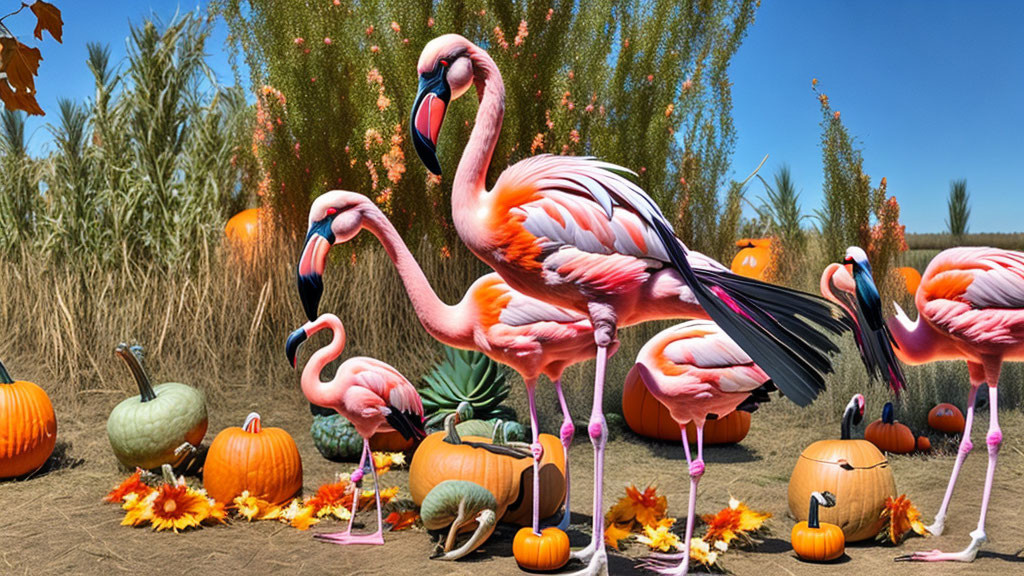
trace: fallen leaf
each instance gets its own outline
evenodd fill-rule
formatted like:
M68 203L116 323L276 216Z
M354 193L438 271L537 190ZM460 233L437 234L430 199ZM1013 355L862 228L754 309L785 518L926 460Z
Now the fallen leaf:
M397 531L409 528L411 526L419 519L419 513L415 510L406 510L399 512L397 511L390 513L384 521L391 526L390 531Z
M605 543L612 548L619 549L619 541L630 537L633 525L633 521L627 522L611 522L606 528L604 534Z
M58 43L62 43L62 34L63 22L60 10L53 5L42 0L37 0L30 8L37 18L37 24L35 28L34 34L37 39L42 40L42 30L47 31Z

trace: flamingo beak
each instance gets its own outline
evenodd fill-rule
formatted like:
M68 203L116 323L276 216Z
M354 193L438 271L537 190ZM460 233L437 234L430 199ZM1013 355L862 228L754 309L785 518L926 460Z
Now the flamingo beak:
M295 368L298 348L309 337L304 327L296 330L290 334L286 342L286 353L290 364Z
M298 289L304 310L308 319L312 321L318 317L318 307L323 291L323 284L322 277L326 266L327 256L334 240L334 235L331 229L332 218L328 217L315 223L310 227L299 263L297 279Z
M447 67L439 65L432 71L420 76L418 93L412 109L410 124L411 136L418 155L428 170L436 175L441 175L441 168L436 154L437 142L448 104L451 98L451 91L446 80Z

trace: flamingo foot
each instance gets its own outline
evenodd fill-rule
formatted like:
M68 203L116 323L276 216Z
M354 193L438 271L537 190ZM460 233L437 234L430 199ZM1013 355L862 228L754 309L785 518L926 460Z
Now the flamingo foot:
M564 574L563 576L609 576L607 554L605 548L602 547L592 554L587 565L584 569L574 572ZM574 558L577 556L571 556Z
M944 518L940 517L936 517L935 521L930 525L925 528L929 534L935 536L939 536L943 534L944 528Z
M570 555L570 560L578 560L584 563L589 563L596 551L596 542L592 540L585 548L578 550L572 551Z
M984 531L976 530L971 533L972 540L969 546L960 552L954 553L945 553L939 550L923 551L895 558L896 561L948 562L973 562L981 545L987 541L987 537Z
M379 531L372 534L362 535L354 535L348 532L329 533L321 534L315 534L313 538L319 541L332 543L340 545L384 545L383 533Z
M689 560L684 553L670 554L655 553L648 556L638 563L638 567L649 571L668 576L684 576L688 573L689 565Z

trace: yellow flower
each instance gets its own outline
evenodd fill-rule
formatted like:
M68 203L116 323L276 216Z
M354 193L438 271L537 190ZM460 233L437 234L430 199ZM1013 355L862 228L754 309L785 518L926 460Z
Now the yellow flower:
M767 519L771 517L770 513L752 511L744 504L735 498L731 498L728 507L713 515L706 515L701 518L707 525L707 530L703 539L708 542L716 542L720 541L729 544L734 538L741 538L748 541L752 539L751 534L760 530Z
M690 559L708 567L715 565L718 559L719 553L724 553L727 549L727 545L722 542L716 542L714 546L699 538L693 537L690 543Z
M379 452L372 453L374 464L378 474L383 474L390 470L391 467L399 467L405 464L405 457L404 453L398 452L387 453ZM402 170L404 173L404 168Z
M315 517L314 509L310 506L304 506L297 498L292 500L288 507L281 510L280 520L288 521L292 526L300 530L306 530L314 524L321 521Z
M667 521L658 522L655 526L644 526L644 535L637 536L637 540L647 545L651 548L663 552L667 552L673 549L678 550L682 549L682 545L678 536L670 531L675 519L667 519Z
M249 521L255 520L275 519L279 517L281 513L280 507L273 505L269 502L251 495L248 491L244 491L241 495L233 499L233 505L236 509L238 513Z
M123 525L137 526L148 521L152 516L151 506L153 497L155 497L155 491L144 497L140 497L138 493L129 493L124 495L123 499L122 507L126 512L125 516L121 523Z
M192 527L199 526L209 515L209 503L204 496L191 490L186 486L178 484L172 485L164 484L156 491L151 504L151 516L150 520L155 530L160 531L171 528L174 532Z

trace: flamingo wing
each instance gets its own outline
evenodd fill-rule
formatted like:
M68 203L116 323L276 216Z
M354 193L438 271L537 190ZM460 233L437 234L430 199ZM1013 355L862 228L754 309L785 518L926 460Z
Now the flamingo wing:
M658 207L646 193L621 175L625 169L589 158L542 155L519 162L504 172L494 186L491 228L504 252L501 257L541 268L540 272L579 285L582 293L611 294L628 292L647 280L650 269L669 265L677 269L701 306L750 356L772 376L786 395L801 406L810 403L824 387L824 374L832 371L829 355L839 350L828 336L848 330L852 321L843 321L846 314L840 307L815 296L738 277L722 269L694 269L683 245Z
M969 341L1008 345L1018 345L1024 341L1024 253L990 248L958 248L945 251L935 258L926 271L919 290L923 299L920 311L932 324L945 331Z
M420 438L425 437L422 400L412 384L397 370L388 364L372 358L351 358L346 364L352 363L351 374L352 389L362 389L373 393L387 409L385 417L389 425L407 438Z

